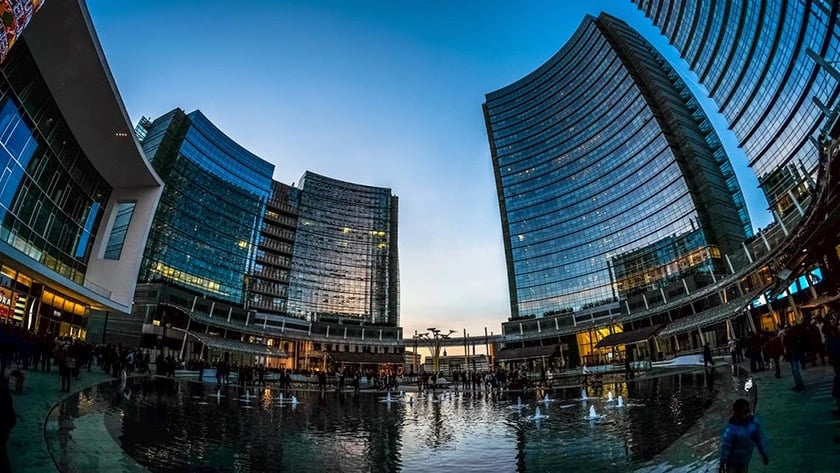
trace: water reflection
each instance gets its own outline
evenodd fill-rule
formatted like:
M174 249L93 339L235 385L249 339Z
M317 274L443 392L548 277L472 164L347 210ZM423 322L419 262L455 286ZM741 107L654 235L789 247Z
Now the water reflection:
M694 423L716 396L717 371L712 370L587 388L587 400L581 401L580 389L518 393L456 393L432 395L406 393L399 403L383 403L379 394L346 394L315 392L281 392L270 389L245 390L227 385L217 392L217 386L159 378L123 380L95 387L69 398L53 412L47 430L48 442L62 472L90 472L91 464L85 450L92 426L104 424L117 453L121 450L152 472L204 471L209 472L312 471L425 471L458 469L464 471L584 471L598 467L599 472L628 471L662 451ZM604 418L592 423L585 419L592 405ZM508 409L521 396L524 409ZM537 405L546 419L533 420ZM549 393L553 402L536 404ZM300 400L296 406L289 403L292 393ZM620 395L627 404L621 408L616 401ZM616 398L608 402L609 392Z

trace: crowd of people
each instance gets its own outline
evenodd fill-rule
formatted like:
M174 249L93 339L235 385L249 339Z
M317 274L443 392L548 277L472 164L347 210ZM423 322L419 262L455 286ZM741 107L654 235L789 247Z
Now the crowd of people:
M836 311L811 317L806 316L798 323L783 327L776 331L765 330L739 340L732 340L728 343L733 364L749 359L751 373L772 369L776 378L781 378L781 368L785 362L789 364L794 383L793 390L802 391L805 387L802 377L802 370L810 366L832 364L836 370L840 370L840 348L838 342L840 335L840 315ZM839 397L840 388L835 386L835 398Z
M774 332L766 330L749 336L739 341L730 340L729 347L733 365L749 359L751 373L773 368L775 378L782 378L781 369L784 362L788 363L793 381L793 390L799 392L807 390L801 372L809 366L831 364L834 373L832 393L837 408L831 414L836 418L840 418L840 313L831 311L817 316L806 316L798 323L783 327ZM758 449L762 461L765 465L769 463L768 443L760 422L751 412L749 402L740 398L733 404L733 414L725 426L721 441L720 472L747 472L754 449ZM834 437L834 443L840 443L840 437Z

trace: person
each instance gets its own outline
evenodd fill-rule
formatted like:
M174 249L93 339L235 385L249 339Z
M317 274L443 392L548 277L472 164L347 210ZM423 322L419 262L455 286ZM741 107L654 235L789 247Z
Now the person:
M780 379L781 377L781 364L780 366L781 359L784 353L784 347L782 339L780 335L776 334L771 337L765 348L768 357L772 362L775 371L774 374L775 378Z
M834 374L832 390L832 396L835 400L837 408L832 414L836 417L840 417L840 335L837 328L827 323L824 329L826 336L826 347L829 360L832 365L834 370Z
M22 394L23 390L23 385L25 380L25 376L21 368L18 364L15 369L10 373L10 377L15 380L15 394Z
M728 342L728 346L731 357L732 363L734 365L738 363L738 358L736 350L737 348L737 344L734 338L730 338Z
M632 357L629 353L625 358L625 380L633 380L635 375L632 361Z
M5 376L4 372L0 370L0 473L7 473L11 472L11 468L8 454L7 443L11 430L14 426L17 418L14 409L12 398L8 388L8 380Z
M742 398L733 402L733 414L725 428L722 436L720 458L720 465L719 472L724 473L746 473L752 456L753 448L757 447L765 466L769 463L767 439L762 429L758 418L752 415L749 402Z
M705 343L703 353L704 367L708 367L709 365L714 366L714 362L710 346L708 343Z
M805 359L806 347L804 340L804 334L802 330L802 325L796 325L791 327L784 339L784 344L787 350L787 357L791 366L791 371L794 381L793 391L804 391L805 388L801 372L802 364Z

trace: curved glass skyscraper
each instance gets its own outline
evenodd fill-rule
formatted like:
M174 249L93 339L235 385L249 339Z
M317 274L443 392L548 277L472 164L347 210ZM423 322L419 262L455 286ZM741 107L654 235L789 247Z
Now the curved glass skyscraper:
M361 354L376 347L377 353L398 357L395 345L400 337L398 307L397 198L387 189L346 182L306 172L296 188L273 180L274 165L247 151L222 132L198 111L186 114L178 108L152 121L143 118L136 129L146 154L166 185L149 236L135 296L134 338L143 333L142 343L202 356L205 347L218 352L237 352L246 357L270 352L274 362L293 367L308 366L308 352L341 351ZM125 323L118 336L126 343L138 343L127 338L132 330ZM183 329L177 332L166 329L171 326Z
M338 320L346 318L394 326L398 325L398 295L397 232L398 198L392 195L390 189L360 185L306 172L299 182L298 226L294 249L288 305L290 314L312 320Z
M809 177L817 172L818 152L815 140L840 97L840 3L828 0L743 1L687 0L633 0L671 42L706 87L741 144L773 210L782 216L796 207L791 198L801 199L807 191Z
M166 280L216 299L241 304L245 302L246 276L252 269L265 205L271 193L274 166L239 146L219 130L199 110L188 114L176 109L155 120L149 127L143 142L144 151L166 184L149 237L139 278L143 281Z
M729 160L702 109L673 69L639 34L621 20L602 14L597 18L587 16L568 42L548 62L515 83L487 95L484 109L497 185L508 268L512 318L558 315L557 326L575 324L584 313L589 322L593 308L619 308L619 301L640 293L657 294L661 288L694 274L708 272L721 263L719 254L734 251L750 232L749 217Z

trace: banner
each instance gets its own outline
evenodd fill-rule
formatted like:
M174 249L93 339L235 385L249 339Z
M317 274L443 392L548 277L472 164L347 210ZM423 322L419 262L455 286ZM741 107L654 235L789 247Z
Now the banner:
M14 44L22 32L28 25L32 17L41 7L45 0L0 0L0 15L2 18L2 24L5 34L0 34L0 64L4 61L10 49Z

